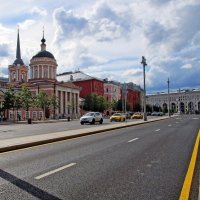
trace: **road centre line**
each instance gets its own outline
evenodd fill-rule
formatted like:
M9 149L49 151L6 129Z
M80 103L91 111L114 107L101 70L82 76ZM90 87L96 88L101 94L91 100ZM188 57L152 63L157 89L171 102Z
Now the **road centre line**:
M155 132L157 132L161 130L162 129L159 129L155 130Z
M128 143L138 140L140 138L135 138L133 139L128 141Z
M43 174L36 177L34 178L37 180L41 179L45 177L53 174L65 169L73 166L77 164L75 163L71 163L67 165L61 167L48 172Z
M192 156L190 161L189 165L185 178L182 188L181 193L179 199L180 200L188 200L189 198L190 191L191 189L192 181L194 173L195 166L197 158L199 145L200 139L200 129L199 129L193 150Z

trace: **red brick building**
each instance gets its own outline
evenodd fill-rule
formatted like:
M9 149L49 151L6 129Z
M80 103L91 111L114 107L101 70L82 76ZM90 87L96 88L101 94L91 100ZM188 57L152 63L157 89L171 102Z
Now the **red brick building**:
M67 82L71 82L77 86L81 88L80 95L81 98L85 98L88 95L94 93L92 94L96 94L100 96L104 96L104 81L100 79L93 77L90 76L80 71L79 71L72 73L73 72L69 72L57 75L57 79L60 81Z
M127 102L130 108L130 111L139 111L138 109L138 105L140 105L140 100L141 102L140 97L140 92L136 90L130 89L128 87L127 92Z

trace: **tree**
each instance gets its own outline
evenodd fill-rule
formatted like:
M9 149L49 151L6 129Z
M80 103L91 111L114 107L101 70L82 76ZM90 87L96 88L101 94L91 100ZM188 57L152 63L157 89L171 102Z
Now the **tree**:
M97 111L102 112L108 108L109 104L105 99L103 96L97 96Z
M35 101L35 105L43 110L43 120L45 116L46 107L47 109L50 105L50 101L47 94L43 91L40 91L37 95Z
M84 110L90 111L89 110L102 112L106 109L108 108L109 104L105 99L103 96L99 96L95 94L91 94L85 97L84 107L83 105Z
M119 111L122 111L122 100L121 99L117 101L116 109Z
M15 97L15 108L17 112L17 119L20 120L21 118L22 117L18 115L18 110L23 107L22 102L22 101L20 93L17 93Z
M113 109L112 110L116 111L117 109L117 103L114 99L110 104L109 107Z
M10 109L13 109L13 113L14 113L15 103L15 92L13 88L9 88L6 92L5 90L4 97L4 102L3 106L5 110L7 110L7 117L9 113L8 112Z
M55 94L51 96L49 100L49 104L50 102L49 106L52 108L53 112L53 117L55 120L55 110L59 107L59 103L58 99Z
M31 91L26 87L22 87L22 88L19 95L20 95L22 104L22 108L24 108L28 113L30 106L31 108L34 104L34 99L33 99ZM27 117L26 115L26 118L29 118L29 116Z

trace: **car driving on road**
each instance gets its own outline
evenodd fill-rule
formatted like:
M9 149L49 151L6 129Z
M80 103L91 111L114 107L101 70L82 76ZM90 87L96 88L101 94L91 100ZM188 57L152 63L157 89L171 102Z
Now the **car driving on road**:
M99 112L89 112L87 113L80 118L80 122L82 126L85 122L86 123L95 124L95 122L99 122L101 125L103 122L103 117L101 113Z
M143 118L143 114L139 113L136 113L132 115L131 118L132 119L142 119Z
M113 114L110 118L111 123L112 121L116 121L120 122L121 121L125 121L126 120L126 116L120 113L117 113Z

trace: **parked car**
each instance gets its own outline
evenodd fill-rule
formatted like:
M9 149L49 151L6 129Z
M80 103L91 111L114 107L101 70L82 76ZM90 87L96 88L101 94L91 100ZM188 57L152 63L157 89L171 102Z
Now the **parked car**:
M128 113L122 113L122 116L123 114L126 118L127 119L131 119L131 115Z
M152 111L151 116L159 116L159 112L153 112Z
M101 113L99 112L89 112L87 113L80 118L80 122L82 126L85 122L86 123L95 124L95 122L99 122L101 125L103 122L103 117Z
M162 112L152 112L151 116L163 116L165 114Z
M132 119L142 119L143 118L143 114L139 113L136 113L132 115L131 118Z
M114 113L110 118L111 123L113 121L120 121L118 122L122 121L125 121L126 120L126 116L124 114L118 113Z

